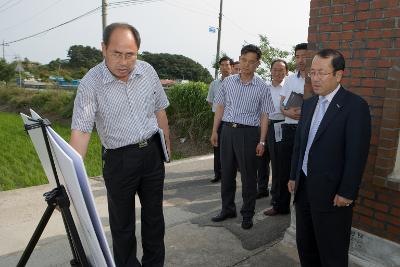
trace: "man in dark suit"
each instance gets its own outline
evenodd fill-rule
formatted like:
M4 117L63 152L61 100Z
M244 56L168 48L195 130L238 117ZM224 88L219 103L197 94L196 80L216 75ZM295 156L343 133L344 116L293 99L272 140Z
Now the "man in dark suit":
M348 266L348 256L352 219L352 208L357 197L359 187L368 155L371 132L370 114L368 104L360 97L344 89L340 84L345 66L345 60L340 52L330 49L324 49L317 53L313 59L311 69L309 74L315 95L304 102L296 134L292 160L292 166L290 180L288 184L289 191L293 193L296 210L296 238L299 255L302 266L344 267Z

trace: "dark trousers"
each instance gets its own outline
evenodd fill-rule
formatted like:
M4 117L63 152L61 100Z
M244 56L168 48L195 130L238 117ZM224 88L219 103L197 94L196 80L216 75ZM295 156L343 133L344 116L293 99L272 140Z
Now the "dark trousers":
M265 147L265 149L264 153L261 157L257 157L257 191L260 192L264 192L268 191L269 180L270 172L270 155L268 143ZM269 131L268 129L267 140L268 140Z
M163 200L163 189L165 173L164 165L161 156L160 143L155 139L146 147L141 148L129 146L113 150L107 150L105 157L105 165L103 170L103 174L107 190L109 217L111 231L113 242L113 249L115 262L117 267L124 267L141 266L136 256L137 248L135 233L135 194L138 194L141 204L141 230L143 253L142 262L142 266L163 266L165 257L164 238L165 227L162 204Z
M235 200L236 184L237 167L240 167L242 186L242 192L243 204L240 212L243 217L253 217L255 208L257 188L256 178L257 176L257 164L256 147L259 141L259 131L257 127L239 128L232 128L229 126L224 124L222 128L220 145L221 147L221 160L222 174L221 187L222 209L222 213L231 213L236 212Z
M220 145L219 142L217 147L213 147L214 151L214 174L215 178L221 178L221 167L220 150ZM221 123L217 131L219 138L221 135L222 123Z
M270 123L268 128L267 141L267 145L270 159L271 163L272 181L271 186L271 191L270 189L271 195L275 196L279 194L279 186L280 174L279 167L281 155L282 153L280 149L280 142L276 143L275 140L275 135L274 124L282 121L280 120L270 120Z
M336 207L334 211L324 212L311 209L307 194L306 179L302 173L302 178L296 194L296 201L295 205L296 211L296 239L299 256L302 267L348 267L348 253L350 240L352 217L352 207Z
M291 161L293 149L294 141L295 134L297 126L296 124L282 124L282 141L274 144L274 156L273 163L275 167L273 171L273 181L271 193L272 197L272 207L280 213L290 213L290 201L291 195L288 189L287 185L289 180L291 167Z

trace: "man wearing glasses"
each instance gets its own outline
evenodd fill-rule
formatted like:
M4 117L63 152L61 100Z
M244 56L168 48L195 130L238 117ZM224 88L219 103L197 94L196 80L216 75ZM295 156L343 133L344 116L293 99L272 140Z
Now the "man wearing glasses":
M137 60L140 38L138 31L129 24L114 23L107 26L103 33L102 49L104 61L93 68L86 74L79 85L75 101L72 122L71 145L84 157L86 153L92 129L95 123L102 145L106 148L103 175L107 192L110 227L113 241L113 249L116 266L141 266L136 256L137 247L135 233L135 194L137 193L141 203L141 226L143 253L142 262L143 266L163 266L165 257L164 238L165 229L162 203L165 172L158 132L159 127L163 130L168 150L170 149L168 122L165 110L169 103L155 70L147 63Z
M269 89L264 81L254 74L260 63L261 51L256 45L246 45L241 49L240 64L241 71L239 75L232 75L224 79L221 88L214 101L217 106L214 118L213 130L210 140L213 146L220 145L221 149L222 176L221 185L222 210L218 215L212 218L212 221L217 222L223 221L229 218L233 218L237 216L235 203L236 182L237 166L241 172L243 204L241 210L241 214L243 218L241 225L243 229L250 229L253 225L253 219L256 201L257 187L257 156L263 156L268 124L268 114L274 111L273 103ZM217 130L222 122L222 130L219 136Z
M371 132L371 121L369 107L365 100L343 88L340 83L342 79L345 67L345 61L341 53L332 49L324 49L317 53L313 59L310 74L311 82L315 95L304 102L302 113L296 134L290 179L288 186L289 191L295 194L294 199L296 210L296 239L301 265L305 267L310 266L344 267L348 266L348 257L352 220L352 208L357 197L360 183L368 156Z
M276 185L271 192L272 198L271 202L272 208L263 212L267 216L274 216L278 214L286 214L290 213L290 200L291 196L287 189L287 184L289 180L294 139L298 121L301 111L301 106L291 106L287 105L289 99L292 93L296 93L302 95L304 94L304 88L306 73L306 63L307 43L302 43L295 46L295 59L297 71L286 78L285 83L281 92L281 111L284 116L284 122L281 126L280 156L277 161L278 163L279 175L274 183Z

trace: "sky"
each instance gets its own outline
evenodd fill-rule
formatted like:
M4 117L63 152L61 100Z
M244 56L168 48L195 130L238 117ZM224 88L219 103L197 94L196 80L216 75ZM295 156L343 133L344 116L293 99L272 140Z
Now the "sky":
M118 22L126 22L136 27L139 31L142 39L141 52L181 54L194 60L210 70L213 75L212 63L215 59L217 46L217 33L209 33L209 26L218 27L218 19L220 0L144 0L128 1L108 0L109 5L107 17L107 23ZM273 47L289 51L298 43L307 41L309 13L309 0L223 0L221 36L221 51L238 61L241 47L246 43L259 44L259 34L266 35ZM43 31L68 21L96 8L101 6L101 0L0 0L0 43L14 41ZM5 46L5 58L8 62L12 61L17 57L46 64L57 58L66 59L69 47L73 45L81 45L101 48L102 28L101 8L82 18L37 36Z

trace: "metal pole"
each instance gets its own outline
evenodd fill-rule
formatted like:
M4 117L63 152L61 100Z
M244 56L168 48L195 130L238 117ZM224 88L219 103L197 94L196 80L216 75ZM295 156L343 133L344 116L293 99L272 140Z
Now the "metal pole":
M223 0L220 0L220 6L219 21L218 34L217 47L216 60L216 64L219 60L220 46L221 33L222 21L222 14ZM218 77L218 67L216 67L215 70L215 79L219 78Z
M107 25L107 0L102 0L102 26L103 32L104 30Z
M3 55L2 53L3 57L3 60L5 60L5 42L3 39L2 47L3 45L2 49Z

